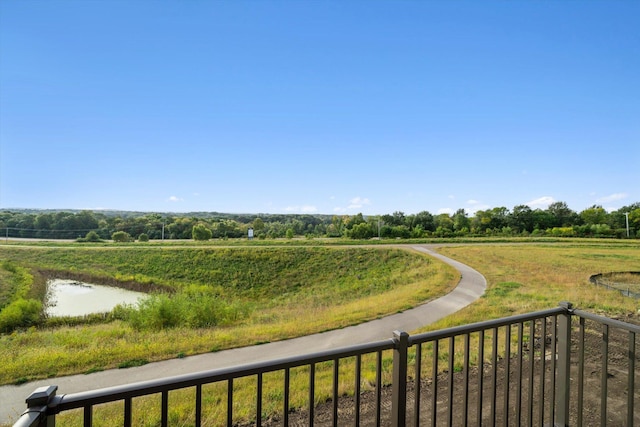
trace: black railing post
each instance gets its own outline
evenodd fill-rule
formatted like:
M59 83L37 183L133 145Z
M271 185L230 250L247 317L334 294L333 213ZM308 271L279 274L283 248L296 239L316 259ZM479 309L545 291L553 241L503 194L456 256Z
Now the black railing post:
M556 400L555 405L556 411L554 423L555 427L565 427L569 426L569 411L570 389L570 365L571 343L571 319L573 306L570 302L563 301L559 305L567 310L558 317L557 343L558 349L557 359L556 386Z
M37 424L32 424L33 426L44 427L55 427L55 415L47 416L47 409L49 404L56 394L58 386L46 386L38 388L27 397L26 401L28 410L24 413L38 413L38 420Z
M393 362L392 399L392 427L406 427L406 417L407 375L408 347L409 333L398 331L393 331L393 338L396 343L394 351ZM415 387L419 387L418 383Z

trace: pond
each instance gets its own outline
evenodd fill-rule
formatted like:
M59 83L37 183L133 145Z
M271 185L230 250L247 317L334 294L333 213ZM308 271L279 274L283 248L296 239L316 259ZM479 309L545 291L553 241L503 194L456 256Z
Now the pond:
M71 280L57 279L53 279L48 282L48 306L46 309L46 314L51 317L60 316L81 316L96 313L103 313L111 311L117 304L137 304L139 300L145 298L147 294L119 288L85 283Z

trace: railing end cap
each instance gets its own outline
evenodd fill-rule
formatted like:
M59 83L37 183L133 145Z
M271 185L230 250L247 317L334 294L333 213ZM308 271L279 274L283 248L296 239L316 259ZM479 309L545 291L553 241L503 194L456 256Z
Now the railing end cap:
M58 386L54 385L49 386L45 386L39 387L35 390L27 397L26 402L28 407L42 406L47 405L52 397L55 396Z
M559 304L559 306L568 310L572 310L574 308L572 303L568 301L561 301Z

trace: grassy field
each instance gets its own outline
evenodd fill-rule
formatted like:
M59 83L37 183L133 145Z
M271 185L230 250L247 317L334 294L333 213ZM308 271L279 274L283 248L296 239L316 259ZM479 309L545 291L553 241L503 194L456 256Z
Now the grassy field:
M342 327L397 312L444 293L456 283L458 276L450 267L417 253L397 248L346 247L244 248L154 248L0 247L0 258L31 270L36 278L41 276L79 278L99 283L119 283L172 292L171 297L160 293L142 314L118 310L104 321L82 325L77 319L52 319L47 323L56 327L34 328L0 336L0 358L5 361L0 368L0 383L4 384L75 373L88 372L266 342ZM211 324L193 326L194 313L202 313L197 318L211 318ZM210 312L213 304L224 316ZM175 319L177 312L184 312L188 317Z
M508 244L472 245L441 247L438 252L473 267L486 277L488 284L487 292L481 299L467 308L429 328L441 328L553 307L562 301L569 301L579 308L610 316L632 313L637 313L640 308L640 301L622 296L619 292L606 290L589 282L589 277L595 273L640 271L640 243L630 244L626 242L587 242L581 243Z
M436 261L425 262L428 258L397 249L364 247L340 249L322 247L317 254L310 248L284 248L311 263L329 262L324 266L334 270L344 265L343 274L335 276L309 265L300 266L306 275L323 274L322 280L310 286L313 292L297 293L294 278L277 291L246 288L251 279L238 279L233 288L244 298L264 298L265 309L251 311L251 320L241 324L207 328L178 327L160 330L137 330L124 320L101 324L28 331L0 336L0 358L12 361L14 368L0 368L5 383L19 380L26 367L34 366L27 378L60 375L62 371L75 372L91 371L138 360L153 360L282 338L336 327L383 315L378 309L392 298L401 302L396 311L445 292L457 278L456 274ZM591 274L614 272L640 271L640 245L636 242L591 240L535 243L509 242L449 245L438 248L439 252L475 268L486 277L488 285L486 294L467 308L419 331L432 330L558 306L559 301L569 301L579 308L614 317L638 316L640 302L589 283ZM56 255L57 249L39 249L31 257L13 249L12 262L21 265L41 266L55 270L59 259L81 259L71 272L83 263L91 266L93 277L108 277L120 274L121 280L129 280L132 272L121 266L130 256L119 255L117 266L106 267L103 260L111 249L100 250L96 256L88 254L83 258L65 254ZM219 425L225 409L225 384L207 386L204 400L206 425ZM234 413L240 421L251 416L255 383L248 379L234 383ZM169 286L179 292L204 279L175 277L162 282L154 270L162 264L148 261L149 265L139 271L141 282L160 286ZM172 425L189 425L192 415L193 390L172 393ZM265 414L280 411L282 375L275 373L265 379ZM149 397L139 404L146 410L134 413L136 425L155 425L157 419L150 415L160 404L158 397ZM330 390L322 385L331 383L331 366L317 366L316 403L330 397ZM315 310L319 321L301 325L298 298L308 303L316 301L315 292L319 292ZM382 277L396 277L397 285L366 293L367 288L357 287L357 282ZM118 424L119 407L107 406L96 412L97 425ZM259 258L273 256L287 264L289 255L259 252L284 249L263 248L254 254L246 255L257 263ZM345 287L351 290L335 305L321 294L323 288L330 294ZM306 372L292 371L292 390L305 388ZM363 377L373 380L374 360L363 359ZM291 407L304 405L307 393L303 391L291 395ZM230 269L242 265L240 253L228 248L222 248L236 255L227 261ZM194 260L205 256L198 248L193 254L181 253L177 257ZM352 394L350 379L340 386L340 393ZM346 373L353 369L348 361L340 364L340 370ZM44 369L35 369L47 359L56 360ZM65 364L64 354L71 351L77 355ZM381 260L390 265L382 271L375 267ZM106 350L111 353L96 361L90 360ZM320 283L330 277L332 284L325 289ZM63 419L72 424L79 420L70 415ZM396 258L403 260L398 266L390 266ZM268 266L276 276L280 267ZM198 275L208 278L212 274L201 271ZM215 342L215 348L199 344ZM357 294L355 299L348 299L349 293ZM440 357L447 357L446 351L441 350ZM0 257L7 256L0 248ZM365 259L374 259L371 265Z

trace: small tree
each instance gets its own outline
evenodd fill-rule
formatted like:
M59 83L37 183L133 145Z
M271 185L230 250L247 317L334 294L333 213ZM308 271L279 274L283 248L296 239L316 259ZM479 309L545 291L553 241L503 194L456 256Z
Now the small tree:
M127 242L131 241L131 236L126 232L122 231L118 231L113 233L111 237L114 242Z
M212 231L203 224L198 224L194 226L193 227L192 232L192 236L194 240L201 241L206 241L212 238Z
M148 242L149 240L149 236L145 233L143 233L138 236L138 241L141 242Z

